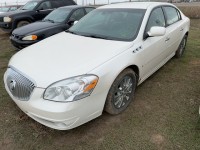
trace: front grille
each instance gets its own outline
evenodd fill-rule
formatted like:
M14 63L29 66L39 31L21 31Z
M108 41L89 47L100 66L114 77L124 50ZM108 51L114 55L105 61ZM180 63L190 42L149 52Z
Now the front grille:
M3 17L0 17L0 22L3 22Z
M37 85L33 83L35 82L30 80L32 79L27 78L25 74L24 76L21 72L14 68L8 68L7 70L6 77L6 81L7 87L11 95L15 98L19 100L25 101L29 100L33 91L36 86Z

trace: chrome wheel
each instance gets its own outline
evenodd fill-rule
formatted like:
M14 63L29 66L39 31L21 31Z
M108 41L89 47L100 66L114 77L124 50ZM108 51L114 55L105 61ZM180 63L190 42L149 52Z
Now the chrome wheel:
M133 87L133 81L131 77L129 76L125 76L119 83L115 90L114 100L113 103L114 101L114 106L118 109L123 107L130 99Z

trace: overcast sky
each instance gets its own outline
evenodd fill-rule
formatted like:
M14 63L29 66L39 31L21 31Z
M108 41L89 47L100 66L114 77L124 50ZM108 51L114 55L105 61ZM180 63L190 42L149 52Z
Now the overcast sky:
M7 5L11 5L15 4L16 5L18 1L19 6L20 5L24 4L28 1L30 0L0 0L0 6L4 6L6 1ZM104 4L108 3L108 1L111 3L114 2L120 2L127 1L127 0L95 0L96 2L96 4ZM85 3L90 4L88 3L94 4L94 0L84 0L84 3L87 4ZM83 0L77 0L77 3L80 5L82 5L82 2Z

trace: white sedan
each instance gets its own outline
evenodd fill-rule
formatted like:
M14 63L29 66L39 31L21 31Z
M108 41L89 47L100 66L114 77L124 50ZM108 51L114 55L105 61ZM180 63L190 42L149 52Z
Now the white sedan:
M91 12L83 18L75 25L65 32L60 33L24 49L13 56L10 61L6 72L4 76L5 87L7 91L16 104L29 116L42 124L55 129L62 130L66 130L74 128L91 120L101 115L104 110L111 114L118 114L124 111L129 105L133 98L136 87L139 85L174 56L179 58L183 55L185 48L190 25L190 21L176 6L167 3L147 2L133 2L131 3L123 3L103 6Z

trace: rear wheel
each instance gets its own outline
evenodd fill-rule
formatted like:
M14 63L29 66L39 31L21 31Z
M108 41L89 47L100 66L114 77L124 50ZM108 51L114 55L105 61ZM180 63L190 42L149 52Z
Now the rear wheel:
M110 89L106 100L105 107L105 111L111 114L118 114L124 111L128 106L133 98L136 86L136 77L134 71L131 69L126 69L122 72L121 72L115 80Z
M183 53L184 53L187 41L187 35L185 35L182 40L177 51L176 52L175 57L179 58L182 57Z
M17 28L18 28L26 25L30 23L27 21L20 21L19 23L18 21Z

